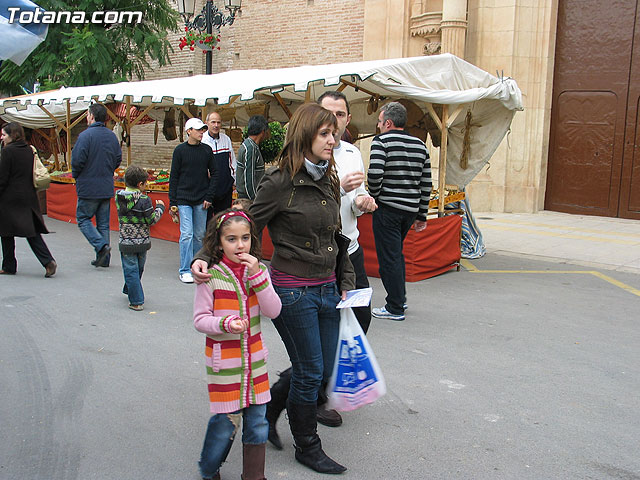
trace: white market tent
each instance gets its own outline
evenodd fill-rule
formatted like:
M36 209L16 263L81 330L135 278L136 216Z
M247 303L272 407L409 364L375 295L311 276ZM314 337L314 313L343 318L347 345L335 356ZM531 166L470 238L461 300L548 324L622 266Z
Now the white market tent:
M436 125L441 134L439 185L451 184L465 187L489 160L508 131L515 112L523 109L521 92L512 78L498 78L453 55L441 55L262 70L238 70L209 75L69 88L29 95L0 99L0 116L7 121L13 120L34 128L57 127L65 128L70 145L70 128L83 118L72 118L85 110L92 99L104 103L123 102L128 108L133 104L142 110L137 120L156 109L179 107L188 117L193 115L191 106L199 107L203 116L213 110L230 112L239 124L245 124L256 107L267 107L270 120L286 122L293 111L304 102L313 101L326 90L340 90L345 94L351 105L352 122L360 133L374 133L377 119L376 109L389 100L410 100L418 106L423 117ZM124 125L126 130L135 124L135 120Z

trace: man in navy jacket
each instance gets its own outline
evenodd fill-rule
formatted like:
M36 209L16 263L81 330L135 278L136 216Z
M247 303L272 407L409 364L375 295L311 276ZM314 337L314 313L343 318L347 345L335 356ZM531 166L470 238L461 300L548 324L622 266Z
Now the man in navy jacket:
M88 128L79 135L72 152L72 176L76 180L77 202L76 217L79 228L96 252L96 259L90 263L97 267L108 267L110 262L110 202L114 195L114 172L121 163L122 155L120 145L115 134L106 127L107 111L102 104L94 104L89 107L87 118ZM96 220L96 227L91 221L94 216Z

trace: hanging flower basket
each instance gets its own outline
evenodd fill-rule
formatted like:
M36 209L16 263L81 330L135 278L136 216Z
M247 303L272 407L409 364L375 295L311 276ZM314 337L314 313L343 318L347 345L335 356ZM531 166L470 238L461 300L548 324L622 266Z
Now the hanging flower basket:
M211 51L215 49L221 50L219 46L217 46L220 40L219 34L209 34L205 32L200 32L197 30L191 30L185 27L185 36L179 39L179 47L182 51L186 46L192 51L194 51L196 47L205 51Z
M204 51L213 51L215 47L212 47L208 45L203 43L198 42L194 45Z

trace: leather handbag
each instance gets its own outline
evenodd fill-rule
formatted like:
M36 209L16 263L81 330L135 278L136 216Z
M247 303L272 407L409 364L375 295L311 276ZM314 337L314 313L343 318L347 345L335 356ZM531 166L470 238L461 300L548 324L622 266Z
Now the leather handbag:
M243 130L237 126L237 121L234 117L231 122L230 127L228 134L228 135L233 143L234 142L238 143L243 141L244 139ZM234 127L234 123L235 121L235 125Z
M51 181L50 175L46 167L43 165L35 147L31 146L34 155L33 168L33 183L36 190L39 191L48 189Z

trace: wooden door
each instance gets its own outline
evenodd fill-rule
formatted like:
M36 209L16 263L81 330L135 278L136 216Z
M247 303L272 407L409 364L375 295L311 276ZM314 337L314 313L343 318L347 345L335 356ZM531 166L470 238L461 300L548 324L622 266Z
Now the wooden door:
M634 170L633 160L627 160L629 148L625 148L625 134L629 135L629 121L632 116L633 131L636 135L638 89L636 85L630 90L630 75L633 57L632 50L638 0L560 0L559 5L550 136L549 159L545 208L562 212L610 216L619 216L627 206L625 193L640 205L640 193L631 194L640 184L640 159L635 160L635 184L631 175ZM627 112L630 92L635 89L636 100L633 112ZM640 65L634 64L640 79Z
M634 33L633 50L630 70L628 103L622 173L622 179L620 193L619 216L625 218L640 219L640 109L640 28L636 22L636 29Z

